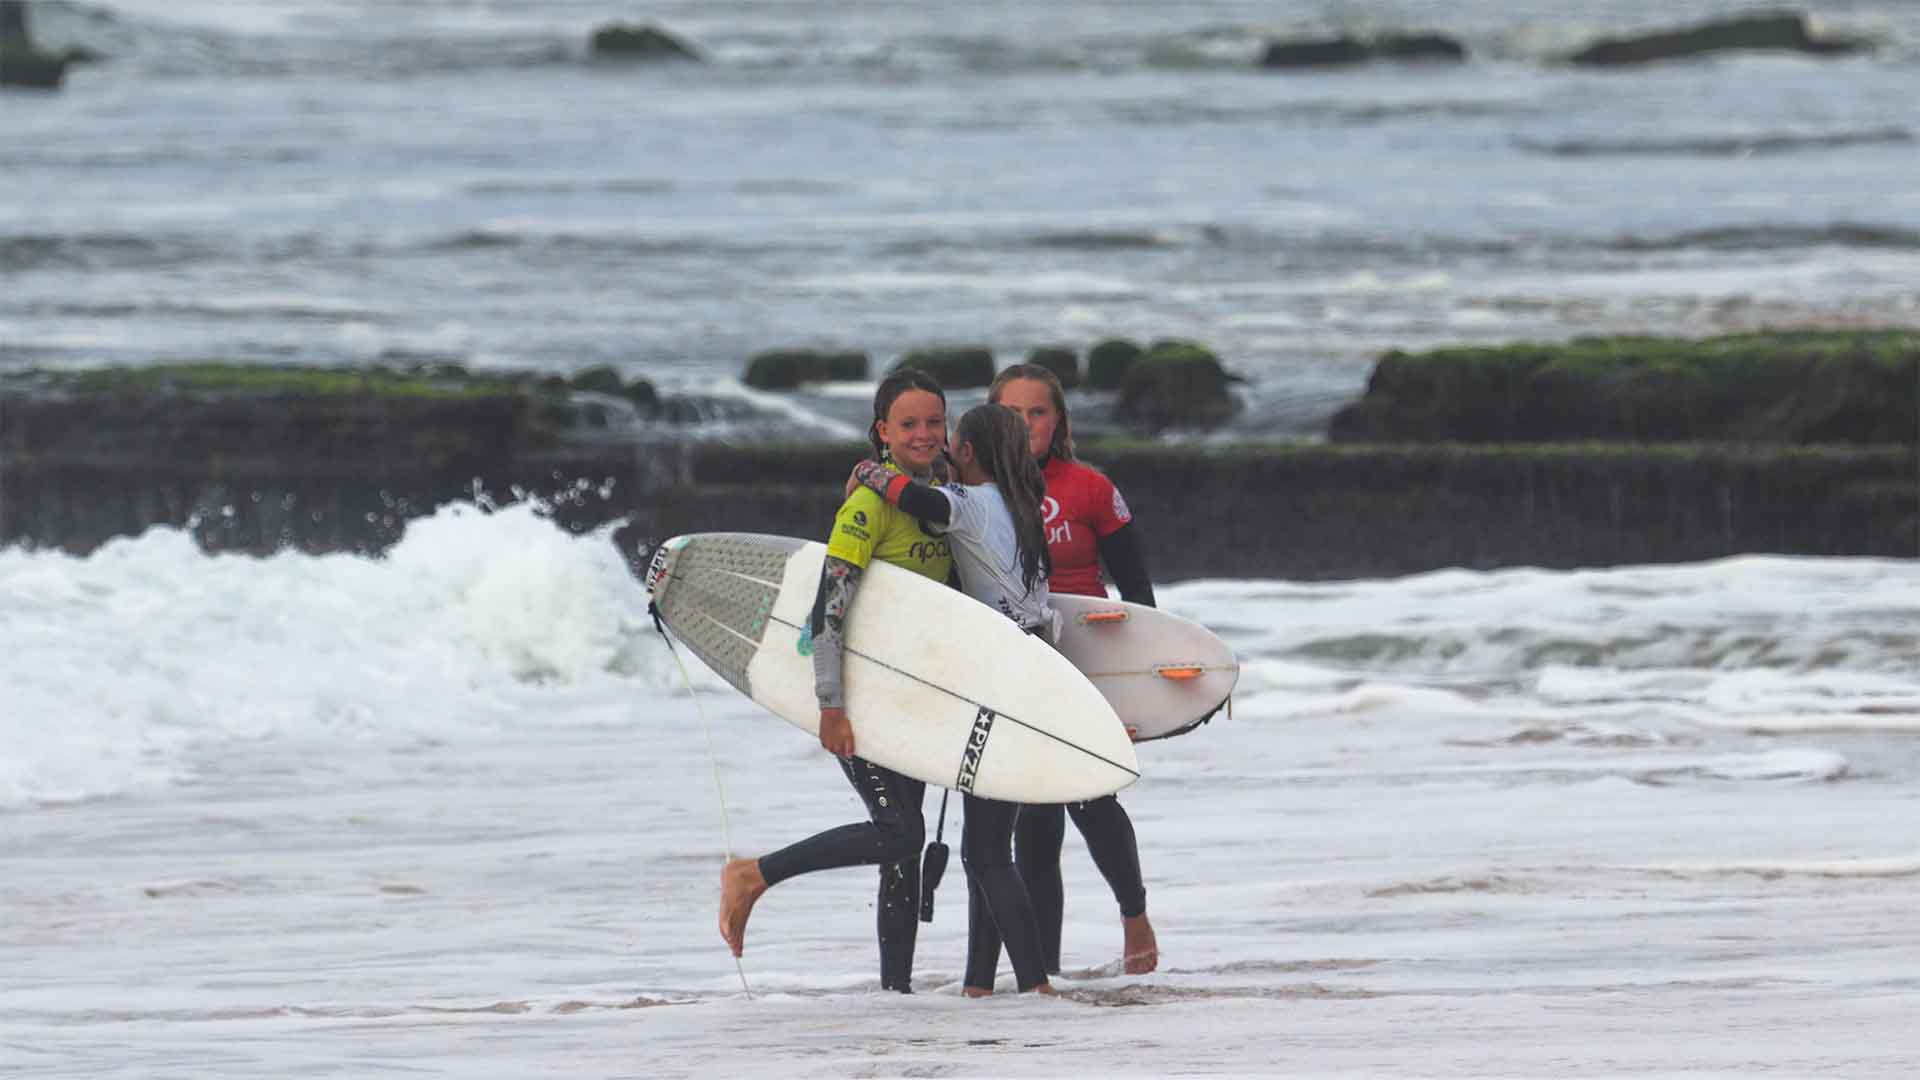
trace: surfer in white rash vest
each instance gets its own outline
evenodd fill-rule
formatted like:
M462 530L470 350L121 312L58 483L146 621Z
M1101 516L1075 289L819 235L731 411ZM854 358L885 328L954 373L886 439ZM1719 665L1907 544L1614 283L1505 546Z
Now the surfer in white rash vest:
M756 901L769 887L801 874L832 868L878 864L880 872L877 919L882 988L909 994L919 911L924 783L858 757L842 686L843 629L865 568L876 558L946 583L952 566L948 542L928 533L913 516L894 507L865 487L851 491L837 514L809 627L822 746L839 758L843 770L868 809L870 820L828 830L761 857L732 859L722 870L719 929L735 956L742 954L746 924ZM888 376L877 386L869 441L886 464L876 467L892 476L930 477L947 444L944 392L927 374L908 368Z
M1104 475L1076 459L1064 391L1056 374L1039 365L1016 364L1000 372L989 389L988 401L1007 407L1026 422L1031 453L1040 465L1047 485L1046 529L1054 567L1049 586L1056 593L1106 597L1099 570L1103 561L1123 600L1155 607L1154 593L1131 514L1119 492ZM1123 928L1123 968L1129 975L1153 972L1158 962L1157 940L1146 910L1146 896L1133 822L1114 795L1062 807L1058 805L1028 806L1021 814L1016 833L1016 863L1037 912L1048 972L1059 973L1064 896L1060 860L1066 815L1070 815L1118 904Z
M1038 465L1029 452L1025 424L1011 412L997 405L983 405L966 412L957 426L953 457L958 484L935 488L870 459L855 468L854 479L949 540L963 590L1050 643L1057 636L1056 615L1048 603L1050 561L1040 507L1046 488ZM1034 910L1012 858L1013 835L1021 805L967 795L962 855L969 885L969 957L963 992L972 998L992 994L1001 940L1005 943L1019 990L1051 993ZM991 948L975 938L991 935Z

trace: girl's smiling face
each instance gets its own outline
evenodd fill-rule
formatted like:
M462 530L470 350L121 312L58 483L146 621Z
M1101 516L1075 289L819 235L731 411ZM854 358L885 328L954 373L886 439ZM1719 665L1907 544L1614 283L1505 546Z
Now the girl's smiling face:
M921 389L909 389L900 394L889 407L886 418L875 423L876 432L897 466L911 474L927 473L947 443L944 401L937 395Z

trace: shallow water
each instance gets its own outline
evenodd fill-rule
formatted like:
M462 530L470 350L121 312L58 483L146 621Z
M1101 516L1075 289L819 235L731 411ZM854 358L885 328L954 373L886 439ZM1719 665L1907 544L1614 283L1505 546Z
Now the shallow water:
M1195 582L1164 587L1163 605L1219 629L1246 665L1233 710L1191 735L1141 747L1145 778L1122 796L1136 823L1163 960L1153 976L1119 975L1117 914L1077 838L1068 840L1064 998L961 999L962 893L949 881L921 941L914 998L878 992L867 870L784 883L764 898L750 925L742 981L713 926L722 848L759 852L859 815L859 803L815 744L694 666L692 697L605 538L570 536L518 507L492 515L450 509L414 528L385 562L345 557L205 558L177 531L114 542L89 558L0 550L0 862L0 1058L32 1077L335 1075L1169 1075L1909 1075L1920 1056L1907 1016L1920 982L1920 742L1920 574L1909 562L1759 558L1571 573L1516 570L1343 583ZM724 830L707 725L726 792Z

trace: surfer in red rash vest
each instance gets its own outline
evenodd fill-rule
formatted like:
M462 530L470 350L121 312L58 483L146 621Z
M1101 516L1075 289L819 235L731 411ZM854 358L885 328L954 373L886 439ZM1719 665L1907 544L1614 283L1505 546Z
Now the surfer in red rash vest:
M952 563L948 541L926 532L920 522L865 487L852 490L837 514L809 627L822 746L834 755L868 809L870 820L828 830L762 857L731 859L721 872L720 933L736 956L742 954L746 924L756 900L771 886L797 875L830 868L878 864L880 871L877 918L882 988L909 994L919 909L924 783L858 757L842 687L843 628L864 570L876 558L944 582L950 578ZM890 476L927 476L947 446L944 392L931 376L909 369L887 376L876 389L869 439Z
M1043 506L1053 567L1050 582L1053 592L1106 597L1100 573L1102 561L1124 600L1154 607L1154 594L1131 514L1117 489L1103 474L1076 459L1064 391L1055 373L1040 365L1018 364L1003 370L991 385L988 400L1013 410L1027 425L1030 452L1042 466L1047 496ZM1153 972L1158 962L1157 940L1146 912L1145 891L1133 824L1116 797L1058 806L1028 806L1016 826L1016 863L1037 913L1048 972L1059 973L1064 894L1060 864L1065 815L1072 818L1119 906L1123 930L1123 964L1129 975Z

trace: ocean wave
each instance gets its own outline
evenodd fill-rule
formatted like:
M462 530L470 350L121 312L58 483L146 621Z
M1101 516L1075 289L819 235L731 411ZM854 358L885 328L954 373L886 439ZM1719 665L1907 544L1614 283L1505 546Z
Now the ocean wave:
M1281 662L1270 670L1295 673L1304 665L1373 678L1511 683L1528 687L1553 704L1666 703L1703 706L1730 723L1913 702L1912 657L1920 652L1920 572L1897 560L1744 556L1705 563L1576 571L1523 569L1438 571L1392 582L1298 583L1255 581L1198 582L1169 588L1162 606L1215 623L1241 656Z
M67 233L28 232L0 235L0 272L19 272L46 269L95 270L113 268L156 268L176 263L199 261L217 255L220 246L194 237L175 234L147 234L127 232L89 232Z
M614 254L646 258L730 254L749 255L770 253L781 246L773 243L739 242L696 236L653 237L615 231L591 233L562 229L549 230L537 227L484 227L393 246L392 254L437 254L506 249L571 256L583 253Z
M668 194L678 190L679 184L675 180L660 178L620 178L577 180L556 178L552 179L491 180L471 182L463 188L467 193L477 195L517 195L628 194Z
M597 229L557 220L504 219L449 231L399 230L380 236L304 230L270 235L155 230L0 232L0 274L142 270L206 265L271 266L311 262L489 256L534 267L576 263L585 256L602 263L724 260L730 267L785 255L826 256L849 275L892 275L904 265L964 253L1005 256L1011 263L1049 255L1065 258L1200 256L1239 259L1277 258L1296 273L1363 275L1386 265L1435 271L1494 262L1575 272L1628 269L1647 260L1687 253L1730 255L1833 249L1920 252L1920 229L1868 221L1814 223L1763 221L1665 233L1492 235L1318 227L1312 223L1316 208L1306 206L1299 227L1182 221L1101 224L919 225L882 219L829 230L800 225L775 233L746 234L702 228L640 229L620 223ZM640 181L580 182L507 181L490 189L498 192L652 190ZM1560 301L1499 298L1486 303L1508 311L1547 306ZM102 315L138 314L117 296Z
M353 302L328 302L303 297L234 296L217 299L203 298L190 300L162 297L131 301L68 301L27 305L24 309L28 314L65 316L101 319L158 317L187 317L242 321L277 320L296 322L354 322L387 318L392 313Z
M1837 222L1814 225L1791 223L1759 223L1687 231L1660 236L1622 236L1606 245L1619 251L1646 252L1697 249L1716 251L1776 251L1823 247L1871 248L1911 250L1920 248L1920 231L1892 225L1849 222Z
M1514 145L1527 151L1557 157L1673 156L1740 157L1882 145L1909 145L1917 141L1913 130L1903 127L1886 127L1847 131L1815 132L1766 132L1735 135L1608 139L1604 138L1549 140L1515 139Z

